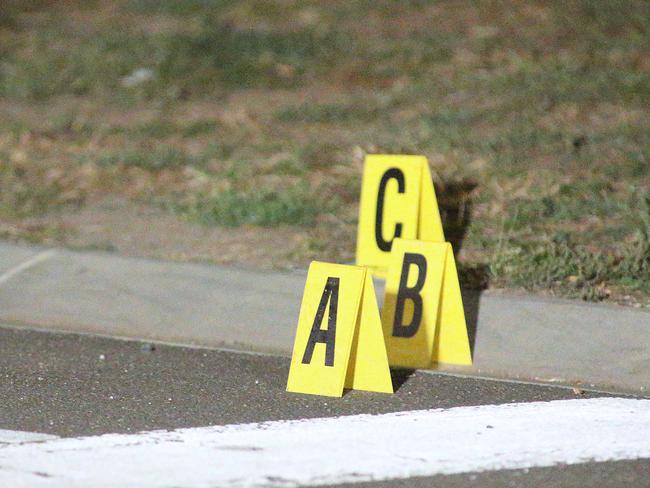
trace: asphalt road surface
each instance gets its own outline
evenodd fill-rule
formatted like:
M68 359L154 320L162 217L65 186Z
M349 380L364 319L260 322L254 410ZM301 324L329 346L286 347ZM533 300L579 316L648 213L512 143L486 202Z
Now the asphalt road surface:
M419 371L392 371L397 392L393 395L349 391L341 399L285 393L289 364L288 358L212 350L157 345L70 334L50 333L0 327L0 481L31 486L66 486L64 479L53 474L60 459L72 463L71 458L55 458L63 440L17 443L2 440L16 431L60 436L85 447L84 461L65 466L68 471L83 471L87 465L106 465L117 447L128 445L138 432L192 428L171 439L156 439L156 446L174 441L179 449L191 438L197 456L196 446L207 446L223 437L259 435L259 428L201 429L210 426L400 412L399 416L342 419L349 434L385 417L393 422L407 422L414 410L451 409L444 412L426 413L421 421L452 423L463 412L462 423L495 415L495 428L485 422L486 433L499 432L499 418L516 418L519 405L524 416L529 402L550 402L554 400L586 400L592 410L600 404L589 404L588 400L608 396L599 393L579 392L566 388L456 377ZM439 474L411 477L407 474L387 475L396 479L355 483L350 486L583 486L650 486L650 460L619 457L620 461L588 462L534 462L524 469L498 469L498 463L485 471ZM107 473L98 468L92 486L121 484L117 479L129 479L132 486L207 486L205 482L191 477L166 479L164 469L139 480L137 468L131 478L101 479ZM304 420L298 427L278 422L264 425L280 443L285 428L298 428L305 432L323 427ZM271 486L293 486L292 478L269 477L264 484ZM43 456L43 470L32 469L29 476L15 466L38 465ZM244 469L231 486L246 486L248 472ZM650 424L642 423L640 428L650 442ZM471 448L473 443L455 447L453 438L444 439L455 449ZM566 402L554 402L536 407L545 409L547 404L563 406ZM324 456L329 448L336 450L342 446L323 446ZM103 434L132 434L119 436L93 437ZM263 456L263 453L242 453L247 456ZM133 465L137 453L128 453ZM195 440L205 433L209 440ZM47 455L52 457L52 465L45 462ZM568 444L574 433L566 432ZM438 442L433 432L430 442ZM458 409L479 406L483 409Z

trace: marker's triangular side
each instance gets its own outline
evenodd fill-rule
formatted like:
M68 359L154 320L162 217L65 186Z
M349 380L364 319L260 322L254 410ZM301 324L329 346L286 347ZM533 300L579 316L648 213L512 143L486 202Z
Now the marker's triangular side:
M472 365L472 359L459 281L453 251L450 243L446 243L447 249L437 324L437 339L435 343L432 360L432 364L441 363L459 365Z
M352 347L345 384L346 388L385 393L393 393L393 387L377 301L371 273L367 272L366 276L358 319L357 329Z
M441 220L439 208L431 175L427 160L424 158L422 171L419 212L418 229L418 239L421 240L435 242L444 242L445 238Z
M366 269L361 267L317 262L312 262L309 269L302 301L287 384L287 391L337 397L342 396L355 331L366 274Z

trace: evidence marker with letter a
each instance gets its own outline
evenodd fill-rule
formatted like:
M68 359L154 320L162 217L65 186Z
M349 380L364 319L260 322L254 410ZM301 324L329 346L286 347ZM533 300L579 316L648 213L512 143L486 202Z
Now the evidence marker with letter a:
M392 393L392 384L377 302L371 277L362 267L316 262L312 262L309 269L301 306L286 391L331 396L342 396L344 387L372 391Z

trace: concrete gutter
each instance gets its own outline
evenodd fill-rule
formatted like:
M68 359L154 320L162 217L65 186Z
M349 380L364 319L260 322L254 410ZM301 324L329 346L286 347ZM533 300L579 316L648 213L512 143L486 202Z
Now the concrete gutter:
M224 347L290 355L305 279L305 272L287 273L262 272L211 265L178 263L129 258L108 254L51 250L0 243L0 320L18 326L209 347ZM650 311L625 307L528 296L512 297L489 293L465 292L464 301L473 350L474 366L470 368L439 367L441 371L470 375L518 380L549 382L607 391L628 392L650 397ZM378 296L383 295L383 283L377 282Z

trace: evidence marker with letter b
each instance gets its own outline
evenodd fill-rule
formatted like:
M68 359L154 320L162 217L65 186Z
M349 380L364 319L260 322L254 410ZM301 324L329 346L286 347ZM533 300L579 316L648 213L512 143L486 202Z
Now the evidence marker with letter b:
M356 264L371 267L376 274L383 274L387 270L392 243L395 238L416 239L438 242L445 241L431 176L427 160L424 156L398 155L367 155L365 162L362 184L356 257Z
M354 266L312 262L309 269L299 316L287 386L287 391L341 397L345 388L389 393L393 392L392 383L372 278L365 268Z
M452 249L450 243L440 243L395 239L393 246L386 284L382 321L390 365L411 368L430 368L436 363L471 365L472 361L459 283Z

